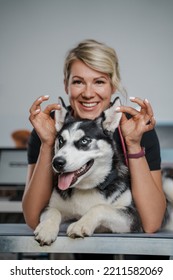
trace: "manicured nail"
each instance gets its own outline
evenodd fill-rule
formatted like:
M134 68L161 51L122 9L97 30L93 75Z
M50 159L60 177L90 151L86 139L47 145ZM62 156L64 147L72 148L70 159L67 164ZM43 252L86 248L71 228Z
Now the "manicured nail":
M129 97L130 100L134 100L136 98L134 97Z
M45 98L49 98L51 96L49 95L44 95Z
M36 114L40 112L42 110L38 109L36 110L35 111Z
M145 102L149 103L148 99L144 99L145 101Z
M118 107L120 106L116 107L116 111L119 112L120 111L120 107Z

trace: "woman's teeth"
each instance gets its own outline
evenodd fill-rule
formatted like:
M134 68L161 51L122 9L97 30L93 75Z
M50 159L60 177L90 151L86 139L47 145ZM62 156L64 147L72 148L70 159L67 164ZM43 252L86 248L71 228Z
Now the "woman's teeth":
M93 107L97 105L97 103L82 103L83 106L88 107Z

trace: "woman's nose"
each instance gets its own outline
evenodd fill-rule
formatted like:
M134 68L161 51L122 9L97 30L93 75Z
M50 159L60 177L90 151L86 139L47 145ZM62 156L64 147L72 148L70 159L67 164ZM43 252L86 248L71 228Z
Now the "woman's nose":
M82 96L85 98L92 98L94 95L94 91L92 85L88 85L86 84L84 89L82 93Z

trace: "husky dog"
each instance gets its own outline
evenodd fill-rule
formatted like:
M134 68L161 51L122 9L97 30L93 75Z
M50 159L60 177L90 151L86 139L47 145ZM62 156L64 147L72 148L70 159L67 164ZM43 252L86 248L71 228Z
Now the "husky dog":
M57 237L59 230L60 224L65 221L74 220L67 228L67 235L72 238L90 236L95 232L112 232L116 233L137 232L142 231L141 222L133 201L130 188L130 184L129 171L123 160L113 136L115 130L118 126L121 118L121 113L116 113L116 107L121 105L118 97L113 103L111 107L105 111L102 115L94 120L75 120L65 108L55 112L55 115L57 135L55 143L55 154L52 161L52 165L54 170L57 175L57 183L51 196L49 204L41 216L40 223L35 230L35 239L42 245L50 245Z
M167 209L165 215L164 221L163 222L162 229L166 230L170 230L173 231L173 168L169 167L166 167L162 169L162 173L163 189L165 193L167 200Z

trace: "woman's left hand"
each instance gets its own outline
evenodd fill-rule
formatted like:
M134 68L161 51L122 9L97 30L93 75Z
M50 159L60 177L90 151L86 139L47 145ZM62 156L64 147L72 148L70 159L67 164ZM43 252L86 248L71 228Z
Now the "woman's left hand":
M156 123L151 105L148 101L147 99L141 100L140 98L134 97L136 98L132 97L131 96L130 101L136 103L140 108L141 109L137 109L127 106L121 106L116 110L119 112L123 112L120 124L122 133L126 143L128 151L133 150L134 147L140 147L140 143L143 133L153 129ZM126 113L131 115L131 117L129 120L126 116Z

